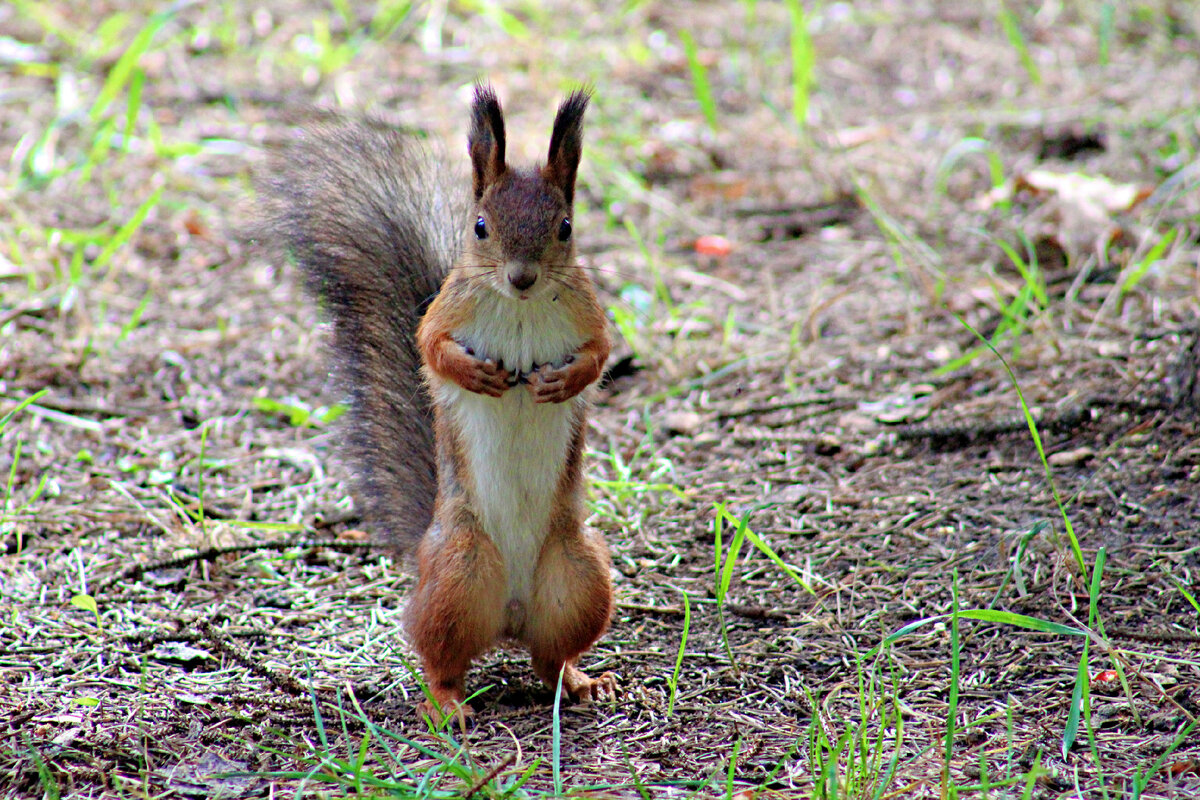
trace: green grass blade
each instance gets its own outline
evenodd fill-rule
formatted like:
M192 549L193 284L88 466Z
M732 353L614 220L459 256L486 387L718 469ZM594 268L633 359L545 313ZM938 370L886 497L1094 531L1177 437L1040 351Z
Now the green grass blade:
M0 417L0 433L4 430L11 421L15 415L27 407L34 403L43 396L48 393L49 389L42 389L20 402L14 407Z
M138 326L154 294L153 288L147 290L142 299L132 313L129 319L123 324L120 332L117 337L116 344L123 343Z
M1081 548L1051 470L1037 426L1017 379L1006 359L996 350L994 346L959 315L954 314L955 319L993 353L1000 362L1008 377L1017 395L1020 407L1044 470L1045 476L1066 531L1073 554L1081 573L1086 573L1086 566Z
M727 772L725 798L732 798L733 794L734 775L738 761L738 755L742 741L740 737L734 743L733 751L730 757Z
M31 756L36 768L41 786L46 800L60 800L61 791L53 773L39 751L29 740L27 734L23 734L24 743Z
M806 124L815 67L815 51L801 0L786 0L791 30L790 46L792 73L792 104L793 118L799 128L803 128Z
M746 536L749 513L748 511L738 522L733 539L725 556L720 576L720 580L717 592L719 602L724 602L740 552Z
M1197 600L1177 578L1167 570L1167 568L1160 562L1156 562L1159 567L1198 614L1200 614L1200 604ZM0 425L1 430L3 425Z
M1115 2L1104 2L1101 7L1097 38L1098 42L1098 61L1101 66L1106 66L1109 62L1111 50L1111 44L1114 38L1115 26Z
M563 783L561 771L561 722L560 711L562 695L562 685L566 664L564 663L560 669L555 694L552 715L552 776L555 796L563 795Z
M148 51L157 33L175 14L175 8L171 7L167 10L154 15L136 35L109 72L104 84L89 112L89 117L94 121L99 121L113 102L133 76L143 55Z
M976 137L965 137L947 150L937 167L935 181L935 192L943 196L947 193L950 174L956 166L970 156L978 154L984 156L987 162L992 188L1000 186L1004 183L1003 164L999 154L990 141Z
M372 38L382 41L388 39L412 14L415 4L410 0L380 0L369 25L369 31Z
M1078 664L1076 678L1072 691L1072 695L1062 741L1062 757L1066 759L1077 738L1081 711L1081 704L1084 690L1089 678L1088 665L1089 641L1085 638L1082 653Z
M809 583L802 578L789 566L783 560L769 545L750 528L746 526L744 535L751 543L771 561L798 584L811 594L816 594ZM717 516L732 525L736 526L741 524L740 520L728 512L724 504L720 504L717 511Z
M684 625L672 675L669 682L669 699L667 715L669 719L673 714L673 708L677 694L678 680L685 651L691 622L690 599L687 592L683 592L684 618Z
M1149 250L1143 258L1129 269L1121 283L1119 291L1120 296L1126 295L1141 282L1152 265L1159 261L1167 249L1175 240L1179 232L1180 228L1172 228Z
M121 152L128 152L134 134L137 116L141 106L142 92L145 80L145 72L139 68L134 71L130 81L127 103L125 125L122 133Z
M1182 730L1172 743L1155 761L1140 779L1134 781L1136 796L1140 796L1153 776L1162 766L1165 761L1188 737L1200 722L1200 719L1194 719L1189 725Z
M716 106L706 68L700 59L696 42L688 30L681 30L679 34L691 74L695 96L707 123L714 131L718 129Z
M1012 625L1037 632L1063 635L1086 636L1088 632L1079 628L1021 614L989 609L959 610L957 616L961 619L970 619L998 624ZM915 620L901 627L883 639L881 643L867 653L865 657L870 658L882 649L889 646L910 633L929 624L938 622L950 618L948 613Z
M961 664L961 654L959 592L957 570L953 570L951 577L952 603L951 617L951 670L946 725L945 748L945 758L943 768L943 792L947 790L951 782L951 768L957 713Z
M93 263L93 267L97 269L103 269L109 262L118 250L126 244L146 219L152 209L158 205L164 188L159 186L139 207L112 237L101 251Z
M1016 52L1027 74L1035 85L1041 85L1042 79L1039 70L1029 50L1025 37L1015 16L1002 1L997 13L998 19L1010 43Z

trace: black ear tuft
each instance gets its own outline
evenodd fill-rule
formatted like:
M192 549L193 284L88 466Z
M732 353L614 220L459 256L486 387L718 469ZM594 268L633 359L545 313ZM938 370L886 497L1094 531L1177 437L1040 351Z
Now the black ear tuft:
M487 187L496 181L505 172L505 129L502 109L494 90L490 85L477 82L472 107L472 127L468 138L469 152L473 168L474 199L479 200Z
M592 93L590 89L582 88L574 91L561 103L555 119L548 153L547 164L543 172L544 178L561 189L568 204L572 204L575 181L582 150L582 127L584 114Z

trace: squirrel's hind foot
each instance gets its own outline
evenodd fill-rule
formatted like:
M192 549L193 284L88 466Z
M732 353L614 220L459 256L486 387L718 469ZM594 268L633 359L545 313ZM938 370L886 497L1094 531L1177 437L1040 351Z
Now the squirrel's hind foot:
M439 728L443 725L443 721L452 718L457 718L460 729L465 732L467 728L468 720L473 718L475 712L465 701L464 697L448 694L443 697L439 697L435 694L432 699L428 698L420 702L417 707L418 714L429 719L435 728Z
M612 672L606 672L596 678L591 678L573 664L567 663L562 668L562 686L564 692L577 701L584 702L614 699L617 691L617 678ZM535 669L546 684L555 689L558 683L559 670L556 666L542 665L535 665Z

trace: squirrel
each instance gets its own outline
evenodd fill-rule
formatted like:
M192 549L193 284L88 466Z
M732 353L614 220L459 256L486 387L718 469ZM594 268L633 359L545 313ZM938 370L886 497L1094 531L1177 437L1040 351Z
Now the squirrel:
M330 322L333 368L350 395L349 425L343 446L366 517L403 549L416 543L417 584L404 612L405 630L423 666L429 696L418 709L438 721L446 714L467 715L464 677L471 662L504 639L525 645L538 678L582 701L614 696L617 681L611 672L591 679L576 663L608 627L613 605L608 547L586 524L582 468L592 387L600 377L611 347L607 321L590 278L578 263L573 232L573 199L589 90L574 90L557 109L544 166L516 168L506 163L504 113L492 87L477 83L472 101L468 147L472 172L471 193L459 191L448 167L415 138L381 124L329 115L305 128L298 139L276 151L259 183L259 235L292 254Z

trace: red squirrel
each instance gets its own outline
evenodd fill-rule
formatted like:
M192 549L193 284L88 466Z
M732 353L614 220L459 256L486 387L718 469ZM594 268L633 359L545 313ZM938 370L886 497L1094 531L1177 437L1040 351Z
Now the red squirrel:
M422 663L431 697L420 709L433 716L466 713L464 677L471 662L505 638L527 647L537 676L582 701L612 695L617 683L611 672L590 679L575 664L608 627L613 601L607 545L585 525L585 488L582 471L591 386L599 379L610 349L608 326L591 280L577 260L572 221L574 192L589 91L574 91L557 108L545 165L519 169L506 163L504 116L492 88L476 85L468 141L472 175L471 194L460 200L446 167L414 138L378 124L327 116L277 153L261 183L262 234L290 251L332 323L331 347L335 370L350 396L349 429L343 445L366 516L403 547L417 540L417 585L405 611L405 629Z

